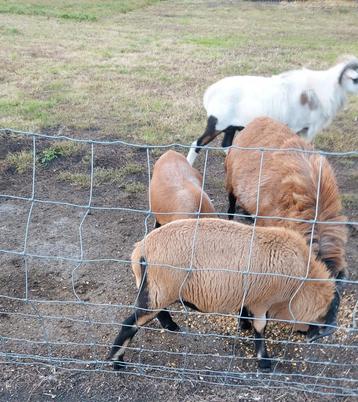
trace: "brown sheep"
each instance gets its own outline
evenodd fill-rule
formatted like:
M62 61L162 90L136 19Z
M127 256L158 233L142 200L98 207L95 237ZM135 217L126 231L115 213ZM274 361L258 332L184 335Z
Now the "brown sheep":
M334 277L341 279L346 276L345 246L347 241L347 231L345 226L341 224L324 224L330 222L347 220L342 214L342 209L339 192L334 172L326 158L317 154L285 151L280 152L266 151L263 155L263 161L260 188L259 204L257 215L261 216L290 218L307 220L311 222L300 222L281 219L257 218L257 225L268 226L283 226L297 231L305 237L308 244L310 243L312 228L312 221L315 217L316 209L317 190L320 167L322 164L322 171L319 196L317 220L322 223L316 223L313 238L313 251L327 266ZM229 219L233 219L236 201L243 210L252 215L256 215L257 191L260 166L261 152L253 150L241 150L237 148L231 148L225 160L226 175L226 187L229 194ZM264 117L255 119L235 138L233 145L240 147L276 148L285 149L292 148L312 151L313 147L298 136L286 126L269 118Z
M260 368L269 369L271 364L263 339L267 315L279 319L299 320L308 323L323 323L330 326L310 325L312 340L331 334L335 323L335 286L325 265L313 257L308 267L309 251L303 236L295 232L284 228L270 228L256 227L251 256L250 249L253 227L220 219L205 219L199 220L187 219L172 222L152 232L136 245L132 254L132 267L139 292L135 312L123 322L121 330L114 342L109 357L114 363L115 370L124 367L123 356L126 348L139 328L157 317L164 328L171 330L180 330L165 308L179 301L202 312L214 312L228 314L240 314L244 302L253 315L253 324L255 336L255 347Z
M149 192L151 209L155 215L157 227L178 219L189 218L194 218L200 209L200 217L216 217L214 208L207 194L202 189L202 177L200 173L188 163L184 156L174 151L170 150L162 155L157 161L154 166Z

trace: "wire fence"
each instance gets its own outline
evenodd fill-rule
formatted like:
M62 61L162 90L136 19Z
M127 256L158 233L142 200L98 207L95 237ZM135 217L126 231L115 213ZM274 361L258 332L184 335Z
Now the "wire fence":
M108 192L96 194L97 148L104 147L101 161L106 159L106 149L114 147L125 164L131 151L135 151L136 163L143 165L142 180L148 189L153 164L160 151L176 148L184 150L190 147L181 144L157 145L134 144L118 140L100 140L82 139L61 135L49 135L9 129L0 129L1 135L31 142L32 172L24 180L13 183L6 178L0 192L1 232L0 245L1 267L0 295L1 365L13 364L21 366L40 365L66 371L94 371L117 375L106 358L123 319L135 310L138 297L131 272L129 257L135 243L151 232L154 218L146 192L138 193L123 205L113 183L108 190L115 201L111 206L106 203ZM290 327L281 324L297 322L267 318L270 325L265 335L274 368L269 372L258 371L253 350L253 335L237 329L237 318L241 315L249 288L245 288L240 312L235 314L201 313L188 309L182 301L168 309L182 330L177 334L164 330L155 321L143 326L131 344L126 346L126 369L120 375L145 377L171 381L185 381L226 386L276 390L288 389L323 395L358 397L357 358L357 283L354 266L350 266L350 278L342 281L346 287L342 301L336 334L309 344ZM88 189L80 191L66 183L45 180L50 171L39 168L38 159L42 142L64 140L83 145L89 153L82 167L90 179ZM248 216L253 219L249 256L243 272L253 274L250 269L258 219L288 220L312 224L307 272L296 291L308 280L315 224L358 226L356 219L326 222L318 220L318 190L314 216L308 220L278 216L260 216L259 211L261 177L265 154L284 150L273 148L240 148L260 152L260 166L255 214ZM321 163L317 189L320 189L322 158L357 158L358 152L328 152L286 148L286 153L295 152L321 154ZM210 157L221 147L205 147L204 154L202 190L206 189L212 175ZM194 261L199 223L197 218L192 244L192 253L188 267L170 267L187 270L186 279L194 269ZM218 211L217 215L225 219L228 213ZM69 194L72 199L61 199L63 194ZM222 267L222 271L232 272L231 267ZM237 214L237 218L246 218L247 214ZM274 275L294 277L288 273ZM42 190L37 189L41 181Z

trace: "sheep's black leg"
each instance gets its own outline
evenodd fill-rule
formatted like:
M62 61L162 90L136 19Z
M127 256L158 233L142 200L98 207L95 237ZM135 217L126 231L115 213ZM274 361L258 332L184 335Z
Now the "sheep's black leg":
M271 367L271 361L267 352L266 346L264 338L264 329L260 332L254 330L254 334L255 338L254 342L255 344L255 349L258 360L258 365L260 369L270 369Z
M222 132L216 130L217 118L213 116L209 116L206 128L202 136L192 143L192 147L191 147L187 157L187 161L192 165L197 155L200 151L200 147L206 145L213 140L216 136L220 134Z
M158 313L157 317L162 327L171 331L180 331L180 327L174 322L170 314L167 310L163 310Z
M228 214L228 218L229 220L233 220L234 218L236 202L236 198L234 194L233 193L229 193L228 198L229 203Z
M252 317L251 313L248 311L246 307L243 307L241 316L238 320L239 328L241 330L251 330L252 328L250 317Z
M109 360L113 360L113 366L114 370L119 370L125 367L125 362L124 364L123 357L125 352L125 348L130 342L138 330L138 328L135 324L136 320L136 312L129 317L123 321L121 330L115 339L108 358Z
M240 218L244 220L246 224L252 224L256 221L255 220L251 215L249 212L239 205L238 206L236 210L236 213L245 216L240 216Z
M266 324L266 314L254 314L253 315L255 319L253 321L254 334L255 340L254 338L255 349L258 360L258 365L260 369L269 370L271 367L271 361L266 348L264 336L265 332Z
M232 145L233 141L236 131L240 131L245 128L242 126L228 126L224 131L224 138L222 142L222 147L226 148Z
M140 327L152 320L157 315L157 311L148 311L149 302L149 298L147 284L147 278L146 274L147 264L145 258L141 256L140 260L141 270L141 283L139 287L139 293L137 299L135 312L124 321L121 329L115 340L110 352L108 359L113 361L113 367L115 371L124 368L125 364L123 358L126 348Z
M236 209L236 203L237 199L233 193L229 193L228 196L229 206L227 214L228 214L228 218L229 220L233 220L234 218L234 214L237 213L242 214L240 215L245 215L245 217L240 217L240 218L245 220L246 223L250 224L254 223L254 220L246 210L239 205L238 208L238 212Z
M157 314L156 312L148 311L138 309L122 323L122 327L113 344L111 350L109 354L108 359L113 361L113 366L114 370L119 370L124 368L125 364L123 358L126 348L129 344L134 336L137 332L139 328L147 323L153 319Z

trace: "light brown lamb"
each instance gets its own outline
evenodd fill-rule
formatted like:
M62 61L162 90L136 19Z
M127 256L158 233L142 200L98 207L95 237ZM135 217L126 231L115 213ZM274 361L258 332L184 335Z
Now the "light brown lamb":
M243 305L247 306L253 316L253 324L255 336L255 346L260 368L269 369L271 364L263 339L267 316L278 319L330 324L328 328L311 325L313 339L331 334L335 320L335 286L325 265L313 257L308 265L309 251L304 238L296 232L283 228L270 228L256 227L254 235L251 256L250 252L253 227L239 223L218 219L205 219L199 220L188 219L172 222L152 232L136 245L132 254L132 267L139 292L136 312L124 321L122 328L113 345L109 358L114 361L114 368L119 369L124 366L123 357L126 347L141 325L145 324L157 317L164 328L171 330L180 330L165 308L179 301L202 312L211 312L240 315Z
M174 220L188 218L196 218L196 213L200 212L200 217L216 217L214 208L208 196L202 189L202 177L200 173L188 163L185 157L176 151L169 150L160 157L155 164L149 190L151 207L156 219L156 228Z
M321 222L315 225L313 240L313 251L327 266L331 271L333 276L341 279L346 276L346 269L345 248L347 240L347 231L344 224L334 224L329 222L341 222L347 220L342 214L342 209L339 191L333 169L326 158L318 154L300 152L278 151L265 151L263 155L262 174L261 173L258 216L291 218L311 221L315 219L317 197L318 199L318 209L317 220ZM261 151L232 148L227 155L225 163L226 171L226 187L229 194L229 219L234 217L236 201L243 210L252 215L256 215L256 208L261 155ZM313 146L304 141L286 126L269 118L264 117L255 119L235 138L233 145L239 147L247 147L312 150ZM309 245L312 231L312 222L300 222L281 219L259 218L256 225L269 226L283 226L297 231L303 235ZM320 163L322 167L319 197L317 193L320 167Z

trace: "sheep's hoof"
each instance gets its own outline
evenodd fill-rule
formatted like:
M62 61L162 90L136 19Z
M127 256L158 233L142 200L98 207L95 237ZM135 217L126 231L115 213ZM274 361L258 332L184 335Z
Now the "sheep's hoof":
M174 322L171 323L166 325L165 328L166 329L173 332L180 332L181 330L179 326Z
M260 370L263 371L267 372L271 371L271 360L268 358L264 359L259 360L258 365Z
M113 367L114 371L121 371L125 369L126 368L126 364L123 360L123 357L121 357L117 360L113 361Z

